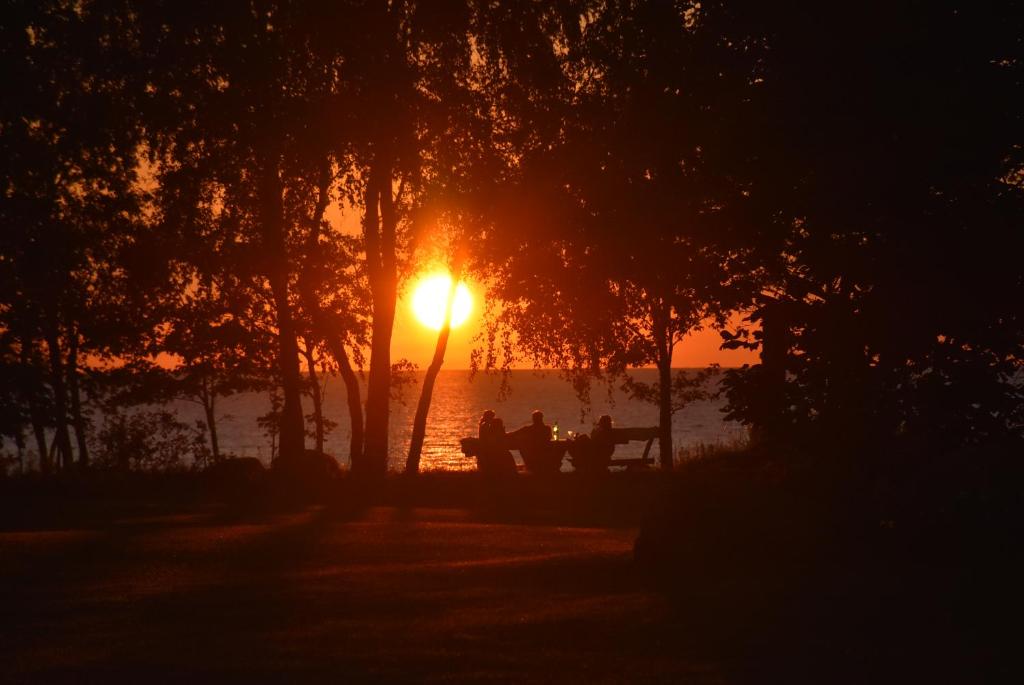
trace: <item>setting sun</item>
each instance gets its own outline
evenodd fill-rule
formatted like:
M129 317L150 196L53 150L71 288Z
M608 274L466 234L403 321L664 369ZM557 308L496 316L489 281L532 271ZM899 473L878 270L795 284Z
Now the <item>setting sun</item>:
M443 326L446 303L452 279L446 273L425 277L417 286L412 297L412 308L416 317L423 325L438 330ZM452 328L457 327L466 321L472 308L472 298L468 289L465 284L460 282L457 286L452 308L451 323Z

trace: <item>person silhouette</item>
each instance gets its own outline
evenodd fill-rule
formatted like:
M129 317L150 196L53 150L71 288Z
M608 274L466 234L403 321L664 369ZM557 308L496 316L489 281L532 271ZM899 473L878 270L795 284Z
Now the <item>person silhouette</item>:
M602 415L589 435L585 434L577 434L568 447L571 456L574 469L578 472L585 474L596 474L607 473L615 446L615 441L611 417L607 415Z
M544 422L544 414L539 410L534 410L531 415L531 423L515 431L514 442L518 447L527 470L535 474L547 474L556 473L560 468L562 454L564 450L559 450L553 443L553 435L552 428Z
M479 472L489 478L500 478L516 474L515 460L505 443L506 434L503 421L495 415L494 410L486 410L480 419L479 428L480 449L477 458Z
M505 432L502 420L498 418L493 410L487 410L483 413L479 423L479 437L481 441L493 443L503 437Z
M538 410L534 410L531 414L531 423L527 427L527 434L533 444L540 445L549 442L553 439L552 427L544 423L544 415L542 411Z
M607 469L615 449L615 441L612 426L612 420L610 415L602 415L599 419L596 427L592 430L591 435L592 454L594 461L594 466L599 469Z

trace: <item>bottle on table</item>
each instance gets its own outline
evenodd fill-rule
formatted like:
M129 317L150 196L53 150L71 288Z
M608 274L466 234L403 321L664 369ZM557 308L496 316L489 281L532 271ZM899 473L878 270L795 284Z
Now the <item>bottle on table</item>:
M553 422L552 432L553 440L559 440L559 428L557 420Z

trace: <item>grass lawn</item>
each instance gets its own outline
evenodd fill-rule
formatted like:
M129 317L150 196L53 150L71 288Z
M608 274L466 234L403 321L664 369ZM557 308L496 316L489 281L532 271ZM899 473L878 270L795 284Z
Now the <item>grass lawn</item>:
M989 644L992 626L962 625L994 613L946 601L962 587L981 587L956 562L938 570L913 554L897 567L861 548L816 555L817 542L799 542L799 553L758 543L758 536L775 528L748 524L787 506L750 506L744 490L738 498L686 474L670 477L654 474L621 474L594 482L567 477L545 482L521 478L511 490L491 491L472 475L431 475L412 483L398 477L369 499L345 481L315 504L286 503L263 494L227 504L206 494L192 480L154 479L90 487L39 482L0 488L0 682L346 682L700 683L823 682L996 682L1008 677L1007 644ZM697 506L681 510L668 578L634 561L634 545L644 514L670 491Z

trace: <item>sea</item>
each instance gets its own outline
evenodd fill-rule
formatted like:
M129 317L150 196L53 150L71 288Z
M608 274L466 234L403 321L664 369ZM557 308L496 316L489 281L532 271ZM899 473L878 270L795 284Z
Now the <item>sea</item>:
M657 426L658 412L656 405L632 399L617 384L593 383L588 401L581 401L569 382L556 371L513 370L503 379L501 375L457 370L441 370L436 382L424 440L421 465L422 470L474 470L476 461L462 456L458 439L476 435L479 418L486 409L493 409L510 431L529 422L532 410L541 409L548 424L558 423L560 438L572 432L589 432L601 414L610 414L616 427ZM272 455L271 440L257 424L257 418L272 409L267 393L243 393L220 399L217 412L220 449L236 456L255 457L268 464ZM739 443L748 435L743 425L723 420L723 398L694 402L677 412L672 423L674 448L685 452L699 446ZM411 381L400 388L391 406L389 445L389 469L403 469L424 372L417 372ZM350 429L344 386L340 378L328 377L324 391L324 416L337 424L325 438L325 451L347 467ZM178 402L174 405L180 420L191 423L203 418L201 409L191 402ZM616 456L640 456L645 444L635 442L617 447ZM656 369L639 369L632 374L638 381L651 382L656 379ZM312 414L312 401L304 396L303 409L306 415ZM710 390L715 390L718 382L712 379ZM312 439L307 437L307 447L312 447ZM650 453L657 455L656 443Z

